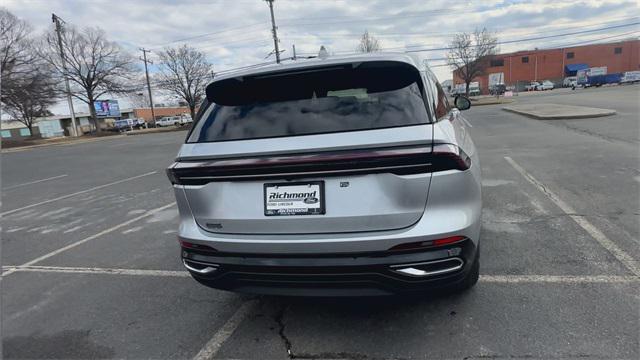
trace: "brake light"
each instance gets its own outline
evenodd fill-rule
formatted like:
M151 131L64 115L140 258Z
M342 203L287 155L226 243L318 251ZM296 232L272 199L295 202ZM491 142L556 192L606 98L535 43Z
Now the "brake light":
M167 176L172 184L175 185L180 185L182 184L179 177L175 172L174 167L172 166L168 168L167 167L166 172Z
M463 236L453 236L445 238L433 240L407 243L396 245L389 249L391 251L397 251L416 250L426 248L438 247L455 243L462 241L467 238Z
M179 161L167 168L167 176L173 185L203 185L213 181L240 181L322 176L338 176L379 173L392 173L398 175L407 175L452 170L468 170L471 164L471 158L455 144L437 144L426 146L368 149L310 154L300 154L232 159L218 159L195 161Z
M469 169L471 165L471 159L462 149L455 145L451 144L438 144L433 146L432 171L459 170L463 171Z

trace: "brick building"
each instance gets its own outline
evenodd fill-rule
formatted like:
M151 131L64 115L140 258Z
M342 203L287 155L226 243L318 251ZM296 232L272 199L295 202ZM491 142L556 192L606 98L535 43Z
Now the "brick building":
M503 83L509 86L514 86L518 91L522 91L525 85L532 81L550 80L560 87L563 79L568 76L574 76L577 69L582 68L606 66L608 73L618 73L629 71L640 70L640 40L635 39L616 42L552 49L520 51L512 53L501 54L494 56L484 74L473 80L479 82L482 94L488 93L488 87L495 83ZM465 83L454 71L453 75L454 83L458 84Z
M183 114L190 115L190 111L188 107L154 107L154 112L156 119L168 116L177 116ZM152 121L151 108L135 108L133 109L126 109L121 111L122 115L122 118L143 118L146 122L151 123ZM198 109L196 106L196 113Z

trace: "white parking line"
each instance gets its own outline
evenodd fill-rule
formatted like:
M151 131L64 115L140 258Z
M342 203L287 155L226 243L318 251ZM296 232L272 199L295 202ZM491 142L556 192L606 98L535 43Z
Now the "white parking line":
M617 283L640 282L640 278L635 276L598 275L580 275L576 276L556 275L481 275L479 281L482 283L561 283L565 284L588 283Z
M126 275L141 276L166 277L190 277L189 273L186 271L151 270L141 269L104 268L70 267L46 266L38 266L33 265L29 266L9 266L3 267L3 271L13 270L15 272L42 272L65 273L90 274Z
M89 241L129 225L158 212L166 209L175 205L177 203L173 202L166 205L151 210L139 216L132 218L125 222L124 222L83 239L36 258L21 265L20 267L25 267L33 265L41 261L61 253ZM16 271L16 268L8 270L2 274L3 277L7 276Z
M212 359L224 343L235 331L238 327L247 317L257 305L258 300L250 300L243 303L242 304L231 317L213 336L197 354L193 359L196 360L203 360Z
M68 198L74 196L96 190L128 181L134 180L143 177L151 175L157 173L157 171L154 171L123 179L109 183L97 186L87 189L73 193L61 196L25 206L0 213L1 216L3 216L23 210L45 204Z
M597 241L603 247L608 251L626 267L631 272L636 276L640 276L640 269L637 262L629 255L612 241L583 216L576 215L577 213L575 209L565 202L551 190L536 179L510 157L504 156L505 160L510 164L529 182L540 190L544 194L569 217L573 220Z
M3 188L2 190L4 191L24 186L30 185L47 181L62 178L68 176L68 174L62 174L64 175L60 175L42 179L32 181L19 184Z
M640 282L640 278L635 276L603 275L480 275L479 283L555 283L566 284L589 283L619 283ZM86 267L69 267L51 266L21 265L19 266L3 266L2 271L21 272L60 273L87 274L120 275L159 277L190 277L189 273L185 270L179 271L138 269L108 268Z

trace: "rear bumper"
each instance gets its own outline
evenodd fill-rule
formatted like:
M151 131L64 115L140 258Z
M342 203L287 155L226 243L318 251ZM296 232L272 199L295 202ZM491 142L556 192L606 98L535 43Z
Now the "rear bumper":
M477 247L473 241L467 239L460 242L430 250L417 252L388 252L312 255L279 255L257 256L253 254L240 254L199 251L187 248L182 248L182 258L194 279L207 286L219 289L258 294L300 296L369 296L424 292L432 290L445 289L464 280L476 259ZM426 274L416 275L418 268L425 270ZM409 268L414 269L410 271L400 271Z

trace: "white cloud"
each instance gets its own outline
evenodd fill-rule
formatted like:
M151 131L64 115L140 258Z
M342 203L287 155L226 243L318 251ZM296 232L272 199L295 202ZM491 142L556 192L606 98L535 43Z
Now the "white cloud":
M635 1L602 1L590 0L566 2L554 0L444 1L405 0L401 1L367 0L330 1L318 0L276 0L274 4L283 57L290 57L293 43L299 53L316 53L322 44L337 53L354 51L360 34L366 29L380 40L383 47L401 50L406 47L429 48L445 46L454 33L484 27L495 31L501 40L507 40L531 37L541 34L559 34L585 28L603 26L612 21L629 22L638 6ZM215 65L216 71L262 62L273 46L268 5L262 0L89 0L4 0L3 5L16 15L28 21L40 32L52 28L51 13L55 13L76 27L98 26L104 29L111 40L117 41L127 50L137 55L139 46L159 50L164 46L187 43L203 51ZM632 31L632 27L570 37L511 44L501 46L502 51L557 45ZM450 78L452 73L446 66L432 68L441 81ZM427 58L443 58L445 52L421 52ZM210 34L182 42L178 40L203 34ZM442 64L442 61L433 61L432 65Z

